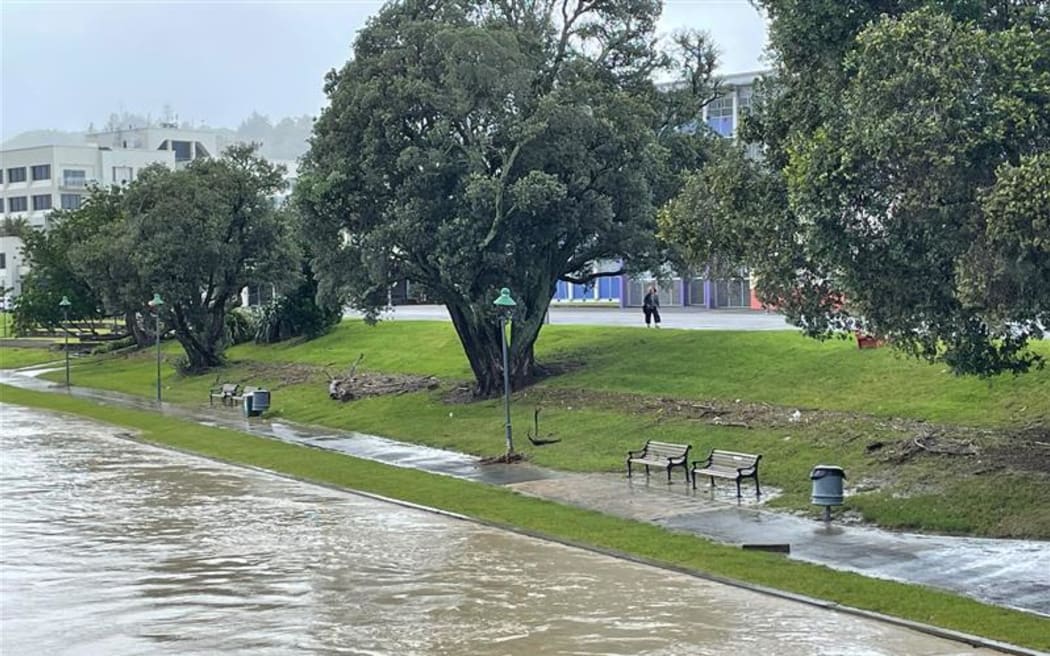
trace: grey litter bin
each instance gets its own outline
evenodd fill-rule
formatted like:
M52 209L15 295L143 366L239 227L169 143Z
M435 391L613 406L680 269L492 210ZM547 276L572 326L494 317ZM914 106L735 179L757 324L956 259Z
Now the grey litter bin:
M251 394L251 406L252 416L259 416L269 408L270 404L270 392L265 389L256 389Z
M813 468L810 476L812 483L811 504L828 507L843 504L843 482L845 478L844 470L840 467L828 465L818 465Z

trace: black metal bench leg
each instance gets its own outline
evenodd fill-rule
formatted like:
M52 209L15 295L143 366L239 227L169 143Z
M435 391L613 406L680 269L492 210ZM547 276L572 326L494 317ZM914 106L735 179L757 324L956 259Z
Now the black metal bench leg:
M691 472L691 477L692 489L695 490L696 488L696 476L695 472Z
M710 477L710 487L713 489L715 486L715 480L713 476Z
M672 467L669 465L667 468L667 484L671 484L672 483L671 474L672 476L671 471Z
M737 499L741 498L741 478L738 476L736 479L737 495Z
M756 473L755 477L756 491L756 497L760 497L761 495L759 480L757 473Z
M631 463L629 460L626 462L627 470L627 478L631 478L632 474Z

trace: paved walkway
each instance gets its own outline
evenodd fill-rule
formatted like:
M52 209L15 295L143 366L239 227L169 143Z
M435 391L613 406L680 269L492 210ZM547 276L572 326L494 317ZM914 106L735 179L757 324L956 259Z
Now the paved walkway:
M712 310L695 307L669 307L660 309L664 328L707 330L760 331L797 330L794 326L789 326L781 315L753 310ZM587 307L569 307L552 305L549 316L551 324L626 326L645 327L641 309L603 306ZM446 307L438 305L406 305L396 307L382 314L383 320L415 320L446 321L450 320ZM346 316L360 316L360 313L350 312Z
M629 481L623 474L571 474L542 469L528 464L482 466L476 457L362 434L303 427L283 422L243 418L236 409L204 406L197 408L163 405L163 413L209 425L220 426L390 464L496 485L508 485L522 493L647 522L733 544L789 544L790 557L871 576L928 585L967 595L986 602L1050 616L1050 542L947 537L890 532L872 528L832 524L761 509L751 498L738 502L730 484L713 493L703 487L696 492L679 480L669 486L659 475L647 483L643 475ZM74 387L71 394L114 404L157 410L155 402L122 394ZM0 383L61 393L63 387L28 375L0 371Z

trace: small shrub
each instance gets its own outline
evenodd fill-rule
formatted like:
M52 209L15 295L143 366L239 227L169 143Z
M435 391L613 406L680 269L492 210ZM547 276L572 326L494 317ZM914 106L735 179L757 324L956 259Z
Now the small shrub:
M301 336L310 339L318 337L326 333L340 321L341 311L319 306L315 301L312 293L302 293L301 289L290 295L279 297L262 308L254 340L259 343L274 343Z
M249 342L256 336L259 320L258 313L250 309L244 308L236 308L226 314L225 320L226 336L227 343L233 345Z
M136 341L134 336L128 336L120 339L104 342L94 347L91 352L94 354L101 354L108 353L136 346Z

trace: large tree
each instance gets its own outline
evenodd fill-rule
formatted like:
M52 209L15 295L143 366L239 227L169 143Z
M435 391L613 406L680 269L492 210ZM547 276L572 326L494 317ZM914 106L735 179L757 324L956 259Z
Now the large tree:
M657 140L660 118L676 113L658 105L651 75L667 61L654 46L654 30L661 6L658 0L402 0L388 3L356 39L352 61L328 76L325 88L330 103L318 120L297 190L324 290L343 289L356 306L372 311L384 302L389 284L406 278L425 287L431 297L446 305L475 376L479 396L495 393L501 385L500 335L492 302L501 287L509 287L518 304L511 331L510 372L515 388L535 376L533 347L558 280L593 281L595 261L613 259L644 270L656 253L653 182L668 176L668 149ZM710 64L694 46L694 67Z
M198 371L222 364L226 344L225 313L240 304L240 291L250 283L269 282L283 289L298 283L300 257L290 214L276 208L274 196L284 188L283 168L266 162L249 146L233 146L221 158L196 160L183 169L174 171L158 165L145 169L126 191L124 205L127 221L126 257L130 259L141 282L164 299L162 318L186 352L189 370Z
M729 225L693 241L693 255L730 252L756 269L760 294L815 336L859 324L891 339L897 347L919 357L947 362L956 372L984 374L1026 370L1039 359L1025 348L1029 338L1040 336L1050 317L1050 304L1041 284L1050 268L1045 195L1032 194L1044 179L1050 132L1050 50L1045 3L798 2L767 0L777 72L745 133L765 142L766 162L746 164L731 156L719 179L698 174L665 216L664 229L680 237L716 214Z
M58 210L49 217L50 230L22 226L18 233L23 242L22 251L25 263L31 269L22 282L22 289L14 304L15 330L23 333L36 326L57 327L62 325L64 318L74 321L96 321L102 317L102 302L98 295L72 265L67 254L83 240L84 234L82 228L67 221L68 213ZM58 305L64 296L72 303L64 310Z

